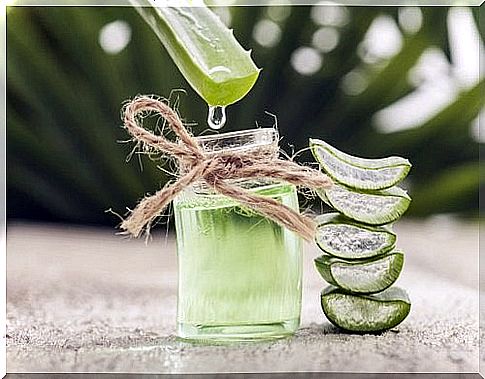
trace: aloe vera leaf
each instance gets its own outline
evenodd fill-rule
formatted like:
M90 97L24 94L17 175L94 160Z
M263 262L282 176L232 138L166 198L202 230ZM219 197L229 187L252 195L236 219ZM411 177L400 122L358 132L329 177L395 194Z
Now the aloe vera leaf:
M316 218L317 226L315 240L318 246L325 252L335 257L347 259L361 259L370 258L384 254L392 250L396 242L396 234L387 226L371 226L354 221L342 216L338 213L327 213Z
M380 292L391 286L396 281L400 274L404 263L404 255L398 250L383 256L366 260L356 261L349 261L333 257L327 255L323 255L315 259L315 266L325 281L331 284L351 292L356 293L368 294Z
M355 157L338 150L324 141L316 139L310 139L310 143L311 151L323 170L334 180L348 186L356 189L369 190L377 190L392 187L404 179L410 171L411 165L407 159L395 156L377 159L370 159Z
M317 190L317 193L322 200L349 218L368 224L375 225L383 225L394 221L403 215L409 206L411 200L405 191L398 187L393 187L389 189L365 192L348 188L340 185L335 184L330 188Z
M163 5L156 8L155 2L148 0L132 0L133 4L158 37L185 78L197 93L211 106L223 106L231 104L243 98L253 86L259 75L260 71L251 58L250 51L246 51L238 42L229 28L208 8L200 4L191 7L189 1L181 1L177 7Z
M398 287L391 287L384 291L373 295L354 295L333 286L329 286L322 291L321 298L321 303L323 311L330 322L339 327L347 331L363 333L368 332L381 332L394 327L401 323L408 315L412 306L406 291Z

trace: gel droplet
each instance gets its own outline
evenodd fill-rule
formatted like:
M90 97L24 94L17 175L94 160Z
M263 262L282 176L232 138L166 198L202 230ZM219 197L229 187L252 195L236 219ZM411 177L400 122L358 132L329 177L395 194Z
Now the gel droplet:
M210 106L209 109L208 117L207 122L210 128L213 129L217 130L222 128L225 124L226 120L226 116L225 107L223 106Z

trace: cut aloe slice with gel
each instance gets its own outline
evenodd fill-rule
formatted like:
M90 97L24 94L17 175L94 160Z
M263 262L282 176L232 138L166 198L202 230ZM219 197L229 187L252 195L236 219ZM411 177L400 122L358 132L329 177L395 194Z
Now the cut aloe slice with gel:
M326 255L323 255L315 259L315 265L324 280L333 285L354 293L368 294L380 292L391 286L396 281L400 274L404 263L404 255L400 252L396 251L380 257L362 261L348 261Z
M385 254L394 248L396 241L396 234L387 226L372 226L353 221L336 213L329 213L318 216L316 219L317 226L315 239L318 246L325 252L335 257L347 259L361 259L370 258Z
M185 78L197 93L211 106L226 106L239 100L247 94L257 80L260 70L256 66L250 56L250 51L246 51L238 42L229 28L201 1L189 1L185 0L177 2L177 6L167 6L174 3L164 0L130 0L139 13L154 31Z
M394 221L403 215L409 206L411 200L405 191L398 187L393 187L389 189L365 192L348 188L340 185L334 184L331 188L317 190L317 193L322 200L347 217L367 224L376 225L383 225Z
M401 157L396 156L378 159L370 159L355 157L340 151L322 140L314 139L310 139L310 143L311 151L323 170L334 180L347 186L352 188L366 190L377 190L392 187L404 179L410 171L411 165L409 161Z
M408 315L410 311L411 305L408 295L404 290L398 287L391 287L384 291L373 295L354 295L333 286L329 286L322 291L321 298L321 303L323 311L330 322L343 329L352 332L364 333L373 332L381 332L393 328L402 322Z

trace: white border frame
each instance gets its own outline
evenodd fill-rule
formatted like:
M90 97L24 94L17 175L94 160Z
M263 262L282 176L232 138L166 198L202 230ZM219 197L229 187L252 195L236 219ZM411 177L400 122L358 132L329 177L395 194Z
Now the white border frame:
M0 118L0 169L1 176L0 185L0 269L1 273L0 294L0 303L5 305L0 312L0 323L2 323L1 334L3 343L0 349L0 374L2 378L6 376L6 266L6 164L7 157L6 152L7 143L6 122L6 90L7 80L6 76L7 52L7 44L6 40L7 30L7 7L12 6L132 6L129 0L3 0L0 6L0 84L1 88L0 101L1 105ZM337 2L309 0L206 0L205 3L210 6L239 6L318 5L375 6L459 6L481 7L485 0L426 0L422 1L416 0L341 0ZM181 3L176 0L150 0L160 6ZM479 357L479 370L476 374L483 377L481 360ZM481 340L479 346L480 355L484 351ZM479 330L483 329L481 318L479 324ZM481 300L478 307L482 308ZM420 373L415 373L418 378ZM480 163L481 158L479 153Z

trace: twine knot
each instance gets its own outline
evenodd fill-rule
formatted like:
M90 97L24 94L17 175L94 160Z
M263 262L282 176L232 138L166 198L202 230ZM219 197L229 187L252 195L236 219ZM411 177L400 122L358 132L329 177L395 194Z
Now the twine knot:
M151 224L178 194L196 181L201 180L218 193L232 198L283 226L297 233L307 240L313 240L315 232L315 224L313 220L269 197L258 195L228 180L233 179L271 179L313 189L330 187L333 181L321 172L288 160L279 159L266 150L248 152L238 151L222 151L206 152L186 129L175 111L163 101L145 96L140 96L128 103L124 111L124 126L134 139L159 151L164 155L175 157L179 162L181 169L181 176L174 182L164 187L153 195L144 198L121 224L121 229L137 238L145 229L149 230ZM146 112L157 112L164 118L177 137L177 142L171 142L161 135L156 135L139 125L140 115Z

